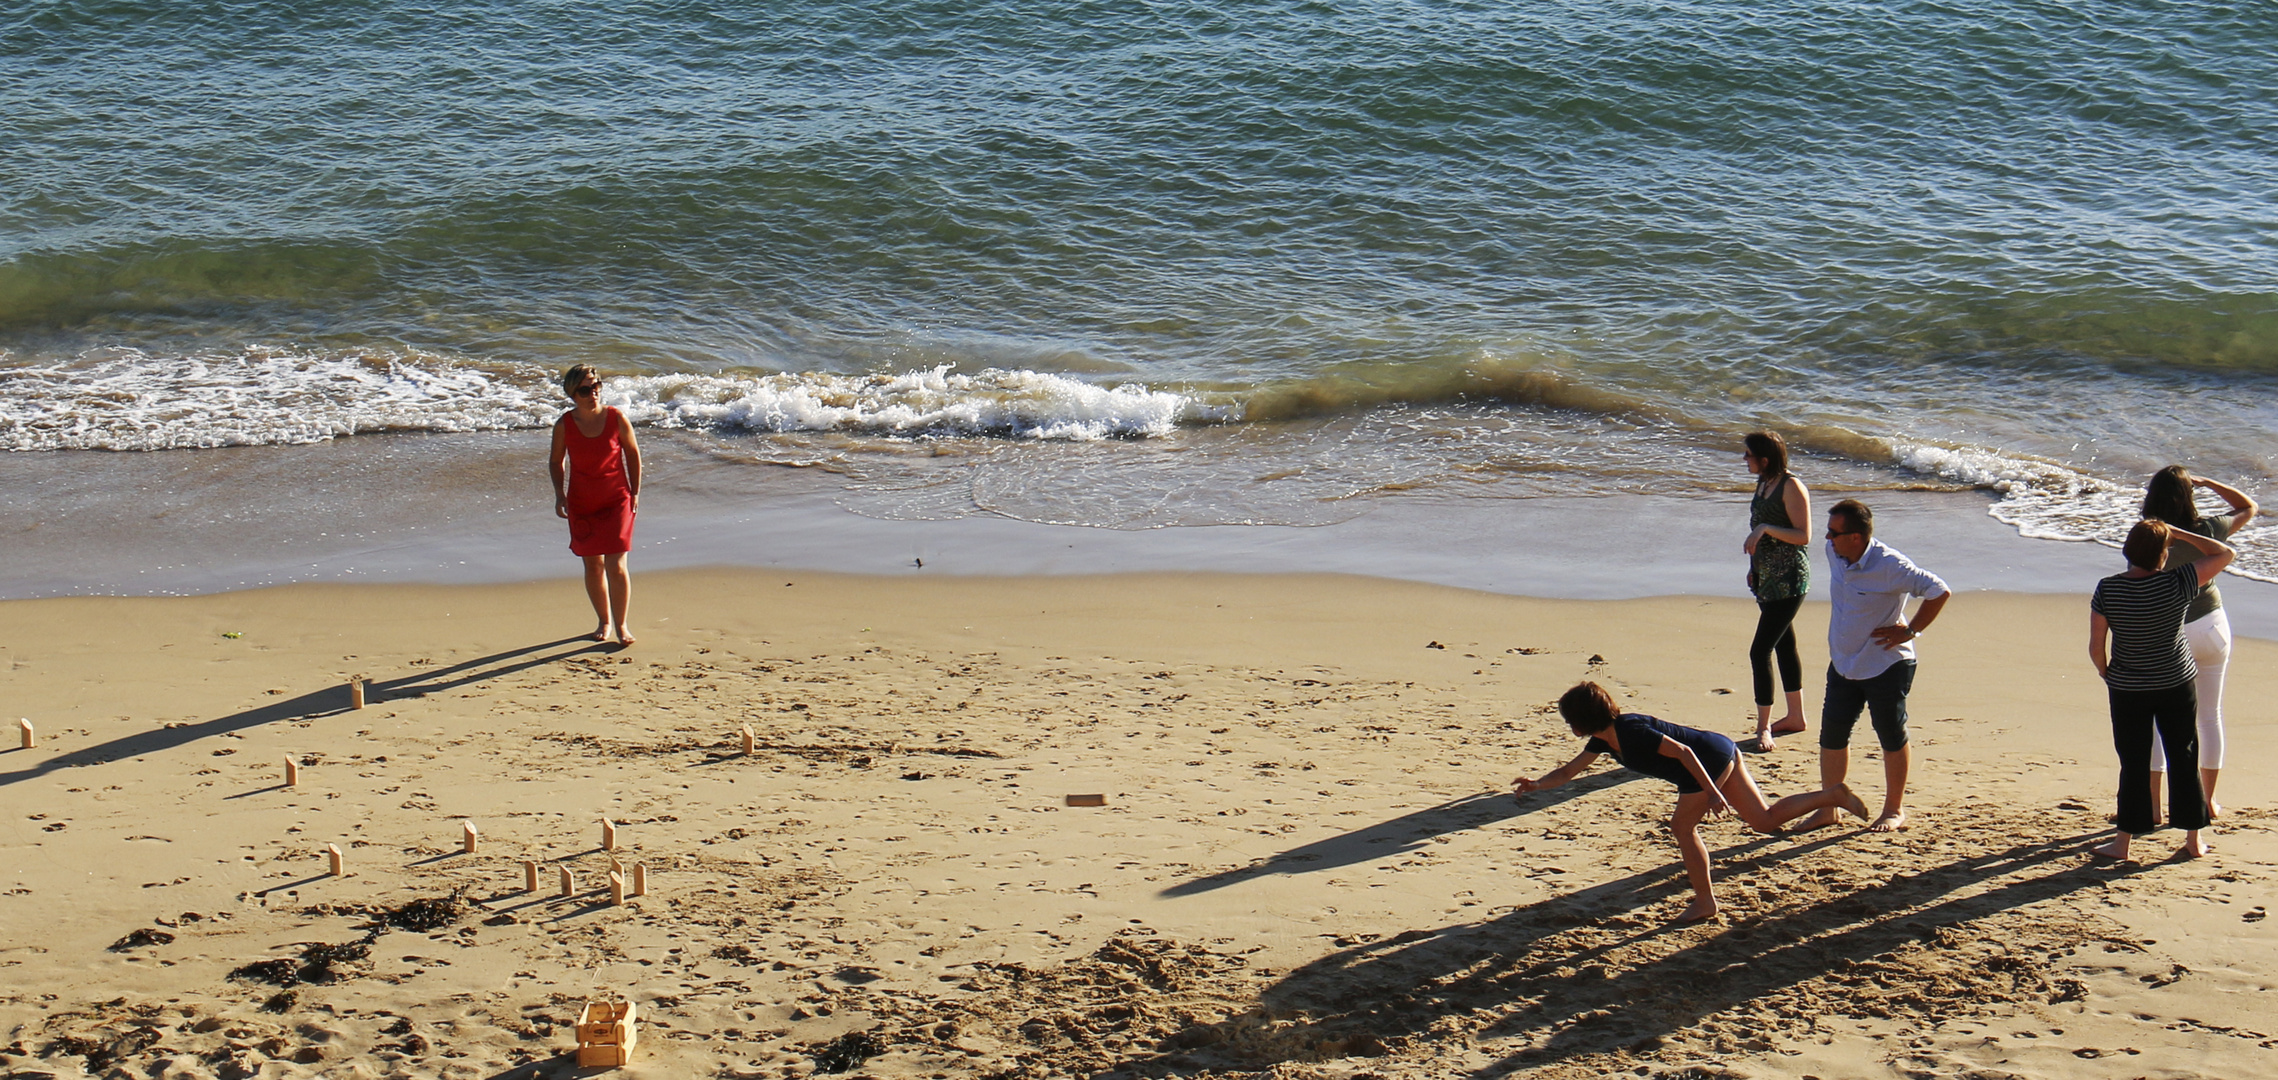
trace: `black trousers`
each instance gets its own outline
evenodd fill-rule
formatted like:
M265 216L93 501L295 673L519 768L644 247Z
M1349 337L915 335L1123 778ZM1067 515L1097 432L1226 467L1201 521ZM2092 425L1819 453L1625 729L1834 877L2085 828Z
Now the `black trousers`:
M2168 759L2169 824L2186 829L2204 828L2210 823L2198 769L2196 685L2190 680L2165 690L2135 691L2108 688L2114 743L2120 762L2117 827L2130 835L2146 834L2155 828L2149 785L2152 738L2160 739Z
M1781 679L1785 689L1791 692L1801 689L1801 667L1792 625L1804 600L1801 596L1782 600L1758 601L1761 616L1749 649L1755 704L1766 707L1773 703L1772 661L1776 652Z

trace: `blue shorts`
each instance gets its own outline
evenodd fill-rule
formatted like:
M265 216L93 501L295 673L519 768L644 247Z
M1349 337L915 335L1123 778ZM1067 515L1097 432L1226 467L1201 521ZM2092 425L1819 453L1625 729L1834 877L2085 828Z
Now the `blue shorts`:
M1914 678L1917 663L1913 660L1900 660L1880 674L1866 679L1854 680L1840 676L1831 664L1828 670L1828 686L1824 700L1820 745L1824 749L1847 749L1857 720L1863 711L1870 713L1872 725L1884 750L1893 751L1908 745L1906 700Z

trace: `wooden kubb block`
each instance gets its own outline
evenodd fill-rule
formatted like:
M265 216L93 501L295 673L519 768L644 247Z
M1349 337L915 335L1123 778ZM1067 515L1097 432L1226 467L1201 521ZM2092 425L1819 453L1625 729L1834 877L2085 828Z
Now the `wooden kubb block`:
M578 1063L580 1067L601 1067L626 1065L637 1043L634 1002L629 1001L613 1002L587 1002L576 1026L578 1044Z

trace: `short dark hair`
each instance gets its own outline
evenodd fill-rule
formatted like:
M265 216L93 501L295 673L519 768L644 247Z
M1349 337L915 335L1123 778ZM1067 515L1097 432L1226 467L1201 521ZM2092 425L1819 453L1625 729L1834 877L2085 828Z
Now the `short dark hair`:
M1558 710L1575 735L1587 735L1602 731L1618 717L1619 709L1610 694L1600 685L1592 681L1584 681L1564 693L1558 701Z
M2132 528L2123 546L2123 552L2130 564L2148 570L2158 570L2164 558L2173 528L2166 522L2155 518L2144 518Z
M1744 445L1748 453L1764 463L1761 473L1764 478L1774 478L1789 475L1789 454L1783 438L1777 432L1758 431L1747 434L1744 438Z
M565 393L574 399L576 389L589 379L599 382L599 372L590 364L580 363L565 369L558 380Z
M1867 505L1855 499L1845 499L1831 506L1829 513L1830 518L1839 517L1845 521L1845 532L1855 531L1871 540L1873 533L1873 512Z

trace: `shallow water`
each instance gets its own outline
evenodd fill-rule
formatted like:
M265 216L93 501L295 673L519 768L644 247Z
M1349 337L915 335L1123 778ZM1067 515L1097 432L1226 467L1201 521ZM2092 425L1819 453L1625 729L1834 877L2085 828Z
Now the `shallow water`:
M550 375L575 360L611 371L609 400L723 464L814 466L850 510L892 521L995 516L1089 526L1323 525L1447 501L1625 494L1729 501L1743 484L1734 436L1759 425L1785 432L1817 490L1983 490L1995 517L2030 536L2116 539L2145 472L2174 460L2262 492L2278 470L2278 262L2265 192L2278 137L2276 8L2122 3L1558 5L1259 3L1226 10L1171 4L372 4L77 2L1 18L0 313L0 446L30 453L254 447L293 485L294 443L544 426L562 405ZM2278 579L2278 546L2247 534L2243 571ZM706 468L723 501L745 482Z

